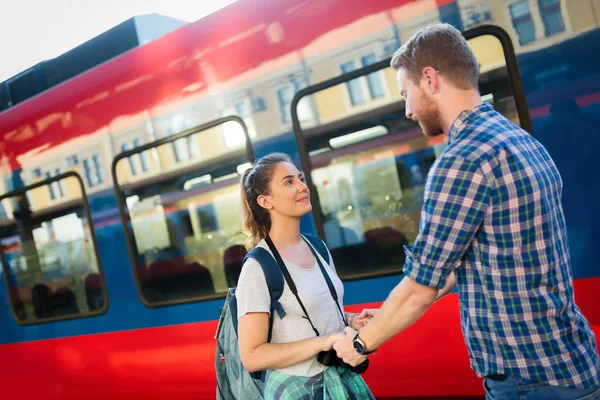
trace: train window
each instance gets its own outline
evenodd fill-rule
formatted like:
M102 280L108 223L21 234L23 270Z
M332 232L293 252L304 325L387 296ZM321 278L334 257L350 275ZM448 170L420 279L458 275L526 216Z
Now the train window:
M241 231L242 214L239 187L239 180L253 156L246 127L239 117L226 117L202 126L168 137L121 154L113 162L113 174L117 196L137 285L142 302L150 307L224 297L228 287L236 285L245 252L243 248L244 236ZM156 173L141 179L130 175L129 159L140 152L148 152L155 155ZM182 163L170 156L174 142L195 143L199 147L193 150L197 156L189 162ZM225 131L242 137L242 142L233 148L218 139Z
M389 59L302 90L295 97L292 108L304 98L311 97L318 115L319 124L305 125L297 117L297 110L291 110L303 167L312 190L313 214L318 232L328 243L340 275L345 279L401 273L405 258L403 245L411 245L417 236L426 176L436 158L446 146L446 136L430 138L423 135L418 125L405 117L404 101L398 92L394 70L389 67ZM507 34L499 29L479 27L465 34L480 64L481 75L479 85L482 98L515 123L521 123L527 130L531 131L522 88L520 89L514 54ZM373 75L374 71L381 75L384 95L364 101L359 108L343 101L348 84Z
M101 314L106 311L108 304L103 275L101 270L92 223L81 177L72 171L6 194L0 197L5 213L0 216L0 259L8 287L13 313L19 323L28 324ZM58 201L50 195L55 187L64 188L65 195Z

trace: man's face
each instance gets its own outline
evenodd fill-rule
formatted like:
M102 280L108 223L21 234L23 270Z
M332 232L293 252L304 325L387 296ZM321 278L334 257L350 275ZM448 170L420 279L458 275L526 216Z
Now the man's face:
M418 122L423 131L426 136L433 137L444 134L439 107L433 96L428 92L427 83L422 77L418 85L408 77L406 69L402 68L397 71L397 80L400 93L405 99L405 109L406 117Z

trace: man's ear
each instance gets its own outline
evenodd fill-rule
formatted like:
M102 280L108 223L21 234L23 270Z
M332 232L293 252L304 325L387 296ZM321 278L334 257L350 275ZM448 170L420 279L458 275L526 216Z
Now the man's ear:
M422 77L422 81L424 85L424 88L428 91L430 95L436 94L439 90L439 72L432 67L427 67L423 69Z
M259 195L257 199L257 203L263 208L269 210L273 208L272 203L271 205L271 200L270 196L266 195Z

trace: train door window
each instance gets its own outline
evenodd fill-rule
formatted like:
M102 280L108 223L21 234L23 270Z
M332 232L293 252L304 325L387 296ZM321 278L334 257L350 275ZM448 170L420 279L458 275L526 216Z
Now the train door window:
M349 73L306 89L297 95L293 104L311 96L316 108L319 124L307 126L297 119L297 110L292 110L296 134L303 167L312 190L313 214L318 232L327 241L340 275L346 279L400 273L405 260L403 245L411 245L417 237L426 177L432 164L446 146L446 136L431 138L424 136L418 125L405 117L404 102L398 91L395 74L386 60ZM465 34L479 62L481 71L479 85L482 98L515 123L521 123L530 132L530 124L523 91L519 84L514 53L507 34L498 28L477 28ZM361 97L363 103L359 109L343 101L346 91L351 89L354 82L367 82L375 73L382 78L381 84L389 95L382 99Z
M127 243L139 293L143 303L150 307L223 297L226 293L227 288L236 285L245 252L243 247L244 237L241 231L242 215L239 185L240 177L253 157L247 129L242 119L235 117L226 117L210 123L157 141L123 153L116 157L113 163L113 173L117 197L126 235ZM132 179L129 173L129 159L140 152L150 152L158 155L157 172L143 179ZM179 141L189 141L193 135L198 143L204 143L193 163L181 165L168 156L170 148ZM217 149L211 149L209 145L218 146L223 133L233 131L242 135L244 146L232 148L224 145Z
M0 220L0 258L8 287L12 310L17 321L22 324L28 324L95 315L105 312L108 304L103 275L100 266L94 233L82 179L75 172L69 172L1 196L0 201L6 211ZM51 195L61 189L66 194L59 200Z

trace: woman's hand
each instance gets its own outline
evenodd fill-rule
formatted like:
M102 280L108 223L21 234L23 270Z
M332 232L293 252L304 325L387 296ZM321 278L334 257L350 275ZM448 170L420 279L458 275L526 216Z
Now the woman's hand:
M328 351L332 349L334 344L337 340L341 339L345 336L343 332L339 332L327 336L323 336L323 342L322 351Z
M351 318L350 325L351 328L357 331L366 326L371 319L379 312L379 309L363 309L361 313L356 315Z

